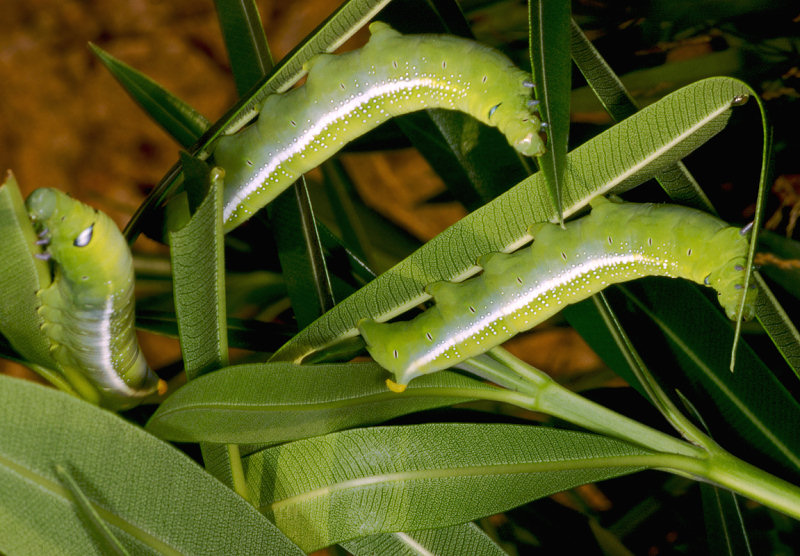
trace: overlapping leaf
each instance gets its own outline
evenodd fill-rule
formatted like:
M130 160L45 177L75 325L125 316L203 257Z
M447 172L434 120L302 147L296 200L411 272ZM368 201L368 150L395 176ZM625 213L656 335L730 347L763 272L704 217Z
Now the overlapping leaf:
M95 539L83 515L56 470L59 465L72 477L93 508L129 552L136 554L248 554L270 552L285 554L303 554L270 523L237 495L210 476L182 453L109 412L65 394L26 381L0 376L0 493L0 552L7 554L101 554L103 545Z
M492 514L585 482L596 481L636 471L656 461L650 452L618 441L594 435L529 426L470 424L431 424L414 426L356 429L286 444L256 453L245 459L248 482L257 497L256 504L291 538L307 551L366 535L449 526Z

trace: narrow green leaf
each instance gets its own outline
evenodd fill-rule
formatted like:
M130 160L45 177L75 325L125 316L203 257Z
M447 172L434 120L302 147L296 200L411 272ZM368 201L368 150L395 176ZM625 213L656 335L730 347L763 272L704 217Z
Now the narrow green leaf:
M364 537L342 543L342 547L355 556L370 556L378 554L385 556L429 556L439 554L482 556L502 556L508 554L489 537L489 536L473 523L467 523L444 528L424 530L407 533L389 533Z
M43 321L38 312L41 302L36 292L50 285L51 277L47 262L33 256L42 251L35 243L38 239L29 218L15 176L9 171L0 190L0 262L0 330L15 350L26 359L41 366L53 369L59 368L50 356L49 343L41 332Z
M638 112L638 106L620 79L584 34L573 18L570 22L571 39L570 48L572 57L595 96L616 123Z
M249 554L269 552L284 554L303 554L276 527L233 492L211 477L181 452L130 424L114 414L68 395L29 382L0 375L0 493L0 552L13 555L69 554L82 555L103 553L74 503L70 491L62 485L55 470L57 464L67 468L97 513L127 550L136 554Z
M529 0L529 46L537 97L541 102L539 106L548 140L546 153L538 160L552 199L558 221L563 223L561 190L567 157L570 120L571 67L570 48L570 29L571 13L569 0Z
M170 233L171 256L173 273L173 285L180 342L188 380L228 363L227 351L224 258L224 245L221 216L222 198L222 174L215 170L212 174L212 182L207 196L187 225L180 230Z
M185 190L190 214L194 214L207 196L211 180L210 175L211 169L207 163L196 158L192 157L185 152L181 152L180 157L181 163L184 169L185 181Z
M756 313L759 321L768 332L771 339L789 365L797 372L800 367L800 333L764 280L758 272L753 272L753 278L759 289L759 293L756 304Z
M752 556L749 540L736 495L733 493L710 484L701 483L700 485L704 517L707 534L709 554L735 556Z
M588 39L575 21L571 19L571 47L573 59L595 95L615 122L619 122L637 112L639 108L629 91ZM662 187L676 203L714 212L709 200L683 163L679 161L674 165L667 168L655 176Z
M322 164L320 168L323 174L325 189L336 224L340 231L341 241L325 225L317 220L317 225L323 246L330 250L330 244L335 243L344 248L349 259L358 262L359 266L370 268L374 268L374 263L365 264L367 250L364 246L369 244L364 226L360 218L353 199L355 187L342 163L336 159L331 159ZM370 270L370 279L374 277L374 273Z
M273 67L272 58L257 7L252 0L215 0L215 5L237 90L239 97L244 96L248 90L266 75Z
M455 373L444 372L422 377L412 382L402 395L391 392L384 383L389 374L375 363L354 363L298 366L286 363L268 363L227 367L191 382L179 389L162 404L147 424L147 430L165 439L182 442L276 443L324 434L342 429L378 423L401 415L478 399L492 399L497 392L495 387Z
M746 554L752 556L747 533L736 495L732 492L724 490L712 484L706 483L699 483L708 536L710 553L717 554L726 554L733 556ZM711 434L699 410L678 390L677 395L684 404L688 414L700 424L706 434Z
M495 251L511 251L527 241L527 228L531 223L557 219L544 187L543 177L536 173L506 193L453 225L396 266L339 304L293 338L272 358L299 362L312 353L356 333L355 325L360 318L371 317L384 320L403 312L426 298L424 286L438 280L461 279L476 272L475 261L479 255ZM596 137L570 153L564 183L564 215L569 216L587 205L589 200L596 195L627 190L672 165L720 130L730 116L732 99L748 90L746 85L731 78L712 78L688 86L651 105Z
M117 59L99 47L90 43L89 47L118 81L135 102L140 105L145 112L184 148L190 147L208 128L210 124L208 120L186 103L162 87L153 80Z
M302 178L289 189L278 196L268 209L278 249L281 266L296 320L301 328L309 324L334 305L332 288L320 241L310 200L304 179Z
M290 443L258 452L246 458L246 472L251 489L258 495L257 506L307 552L369 534L445 527L499 512L574 486L630 473L654 464L659 456L622 442L594 435L529 426L473 424L429 424L416 426L357 429Z

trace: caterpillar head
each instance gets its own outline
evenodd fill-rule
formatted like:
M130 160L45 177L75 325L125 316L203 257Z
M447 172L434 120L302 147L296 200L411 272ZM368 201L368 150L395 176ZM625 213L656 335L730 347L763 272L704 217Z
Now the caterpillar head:
M77 255L77 251L89 249L95 234L94 226L97 219L97 212L92 208L70 197L63 192L50 188L39 188L32 193L25 202L31 219L43 237L42 244L46 245L46 251L55 261L64 263L73 257L83 255Z
M54 270L64 279L74 284L84 284L75 290L75 295L91 297L116 288L132 288L133 274L130 251L118 228L108 216L56 189L42 188L33 192L26 201L29 216L39 231L44 252L35 256L46 259L51 259L55 264ZM124 278L119 278L113 284L106 280L93 279L93 277L111 275L120 277L124 274ZM116 270L125 269L123 273Z
M531 98L531 89L527 87L530 83L526 78L519 87L519 94L514 96L514 102L501 102L491 107L488 114L488 121L491 125L495 125L506 137L510 145L523 155L530 156L541 156L545 151L545 144L540 134L546 127L535 112L539 102Z
M731 320L735 320L743 292L745 295L745 301L742 316L743 320L750 320L755 314L757 290L751 280L746 293L744 289L749 241L738 228L726 227L711 238L710 247L718 252L723 263L717 266L713 272L706 277L705 283L715 289L718 293L719 302Z

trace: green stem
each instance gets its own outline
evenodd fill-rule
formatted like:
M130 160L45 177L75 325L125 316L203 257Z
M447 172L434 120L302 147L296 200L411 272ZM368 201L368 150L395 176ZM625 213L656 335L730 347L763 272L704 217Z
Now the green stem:
M694 457L701 457L703 453L701 449L684 441L640 423L583 397L553 382L540 390L532 409L548 414L600 434L620 439L651 450Z
M685 475L717 485L782 512L791 517L800 520L800 487L772 475L745 462L716 446L702 458L665 455L658 467L659 469Z
M524 363L504 350L495 348L491 352L492 357L512 369L528 383L519 390L529 398L521 404L510 396L507 402L528 409L548 414L600 434L623 440L650 450L698 457L704 452L696 447L670 435L663 433L593 402L561 386L546 374Z
M238 444L227 444L227 449L234 491L247 501L253 505L253 501L246 480L239 448Z
M800 519L800 487L772 475L733 456L706 436L702 446L697 446L651 428L584 398L558 384L547 375L500 350L492 351L492 357L523 377L522 381L515 381L516 391L500 390L492 397L523 408L548 414L600 434L625 441L660 453L655 455L649 467L667 471L715 484L780 511L796 519ZM498 371L495 365L487 365L507 381L510 375Z

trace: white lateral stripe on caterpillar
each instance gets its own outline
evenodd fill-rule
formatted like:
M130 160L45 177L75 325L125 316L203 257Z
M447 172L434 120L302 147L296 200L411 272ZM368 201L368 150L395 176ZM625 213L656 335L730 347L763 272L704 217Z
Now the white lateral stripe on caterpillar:
M599 197L592 202L593 209L590 215L567 223L565 231L555 224L543 223L531 226L532 246L509 254L495 253L480 258L483 274L458 283L438 282L427 287L436 304L410 321L379 323L367 318L358 325L371 356L394 375L398 385L404 385L417 376L446 368L504 342L519 332L529 329L555 314L564 306L585 299L612 284L652 275L685 278L714 288L729 318L735 318L741 298L745 295L744 318L752 318L755 305L755 288L743 293L742 286L749 243L737 228L701 211L673 205L614 203Z
M402 35L381 22L370 24L371 38L363 48L340 55L320 54L307 63L309 71L306 84L285 93L269 95L263 102L257 122L237 133L220 138L214 150L215 164L226 170L225 198L223 215L225 231L230 231L268 203L304 173L328 159L350 141L395 116L428 108L443 108L465 112L487 125L497 127L520 153L536 157L544 152L544 144L539 135L541 126L532 97L530 76L514 66L509 59L497 51L470 40L444 35Z
M535 287L520 295L505 307L498 306L491 312L479 319L476 319L445 342L441 342L434 348L408 366L406 370L407 374L424 374L419 372L440 357L450 359L448 352L452 350L453 344L461 344L472 340L477 345L484 343L495 345L492 341L494 335L492 324L500 321L507 313L521 311L531 304L532 300L547 299L551 293L579 279L583 276L605 270L608 268L625 266L635 264L643 267L653 265L662 267L667 272L670 264L665 261L650 259L640 254L608 256L584 262L571 268L568 272L537 283ZM544 305L549 317L558 312L567 303L554 299L552 303L546 301ZM507 325L501 325L502 332L509 332ZM664 275L673 277L672 273Z
M234 191L231 197L226 199L223 208L223 222L227 223L238 209L267 182L270 176L276 172L281 165L301 153L316 141L331 124L351 116L355 109L383 96L392 95L415 88L424 86L432 87L437 84L435 80L430 78L417 78L390 83L380 84L360 93L352 99L328 113L301 134L296 140L280 149L257 170L252 175L243 186Z

